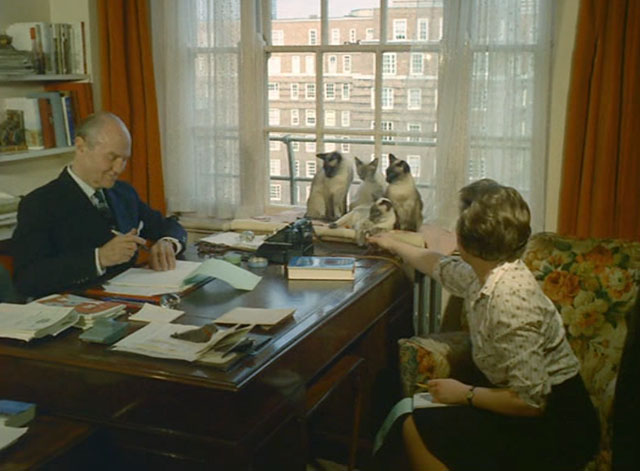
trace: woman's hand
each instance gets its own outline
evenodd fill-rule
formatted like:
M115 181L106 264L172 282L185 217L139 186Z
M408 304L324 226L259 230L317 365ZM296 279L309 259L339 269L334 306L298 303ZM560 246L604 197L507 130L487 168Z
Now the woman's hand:
M387 233L383 232L378 234L369 236L367 237L367 241L372 244L378 245L381 248L389 251L396 254L395 246L396 248L396 240Z
M446 378L442 379L433 379L428 381L427 384L428 390L435 402L438 402L448 404L466 404L466 396L471 386L454 379Z

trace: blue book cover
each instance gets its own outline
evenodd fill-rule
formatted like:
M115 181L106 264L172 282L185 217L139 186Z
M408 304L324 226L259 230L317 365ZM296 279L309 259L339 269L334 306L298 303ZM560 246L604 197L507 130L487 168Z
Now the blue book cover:
M4 423L4 425L14 427L20 427L32 420L35 416L35 404L26 402L11 400L0 400L0 423Z
M350 257L333 257L311 256L297 256L291 258L288 264L289 269L290 268L321 269L353 271L355 265L355 259Z

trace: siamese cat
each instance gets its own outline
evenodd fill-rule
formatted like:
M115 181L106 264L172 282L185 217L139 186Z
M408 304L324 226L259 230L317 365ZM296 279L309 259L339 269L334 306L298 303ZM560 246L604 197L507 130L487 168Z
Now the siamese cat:
M416 231L421 226L423 218L422 217L423 203L420 194L417 189L408 164L404 161L396 158L393 154L389 154L389 165L386 171L386 180L388 184L385 193L385 197L392 201L396 214L396 228L401 230Z
M396 222L396 214L391 202L388 198L380 197L375 202L368 204L363 204L353 209L335 222L329 225L330 228L345 227L350 227L354 229L356 234L356 243L360 246L364 246L366 242L366 236L378 233L385 230L389 230L393 229Z
M378 170L378 158L375 158L367 164L363 162L357 157L355 157L356 169L358 175L361 181L356 194L353 200L350 204L350 210L362 205L368 205L378 200L384 193L384 179L382 175Z
M345 158L338 152L316 154L323 162L322 169L316 173L312 181L309 197L307 201L307 210L305 217L313 219L321 219L333 221L344 215L347 211L347 196L353 177L353 163Z

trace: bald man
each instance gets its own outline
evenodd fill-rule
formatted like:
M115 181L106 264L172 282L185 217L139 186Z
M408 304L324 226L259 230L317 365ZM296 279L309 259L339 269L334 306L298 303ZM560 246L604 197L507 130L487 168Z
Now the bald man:
M117 179L125 168L131 155L131 136L126 126L118 116L107 112L97 112L79 125L76 132L74 158L70 166L66 167L56 179L26 195L21 201L18 211L18 222L13 237L14 281L17 291L26 297L38 297L53 293L95 285L133 265L139 248L149 239L151 243L149 266L156 270L169 270L175 268L175 257L186 246L186 232L174 218L167 218L142 202L132 186Z

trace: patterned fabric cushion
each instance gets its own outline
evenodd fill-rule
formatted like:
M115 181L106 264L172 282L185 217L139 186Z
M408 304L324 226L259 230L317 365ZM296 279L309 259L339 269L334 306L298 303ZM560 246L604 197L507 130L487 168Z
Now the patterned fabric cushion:
M551 233L540 233L532 236L524 256L525 261L536 277L547 296L555 303L564 321L569 341L581 364L581 373L593 401L599 412L602 426L601 448L596 460L588 465L587 470L611 470L611 414L617 376L627 331L627 314L635 303L640 282L640 243L609 239L581 239L561 236ZM472 369L468 337L464 332L437 333L423 339L415 337L400 340L400 370L404 393L410 395L415 393L415 382L424 382L430 378L453 376L462 379L473 373L465 373L467 368Z

